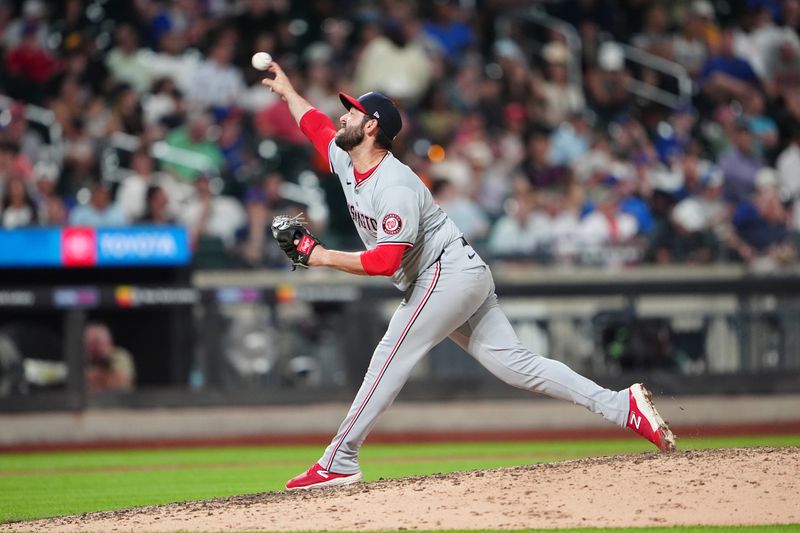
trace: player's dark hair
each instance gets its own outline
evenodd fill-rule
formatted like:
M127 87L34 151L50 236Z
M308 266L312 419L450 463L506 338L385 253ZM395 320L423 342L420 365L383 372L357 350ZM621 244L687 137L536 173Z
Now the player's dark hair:
M392 146L392 141L383 131L379 126L375 139L376 144L380 147L387 150L391 150Z
M386 150L391 150L392 146L392 141L384 132L380 127L380 123L379 123L375 138L375 142L377 146ZM365 116L362 121L362 127L365 126L368 121L373 119L369 116Z

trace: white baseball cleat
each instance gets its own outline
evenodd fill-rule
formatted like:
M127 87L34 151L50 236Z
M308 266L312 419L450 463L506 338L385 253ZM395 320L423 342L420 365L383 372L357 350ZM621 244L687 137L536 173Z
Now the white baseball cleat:
M676 447L674 435L667 424L659 414L652 402L652 394L640 382L629 387L629 399L630 403L626 426L656 445L661 451L666 452L674 451Z

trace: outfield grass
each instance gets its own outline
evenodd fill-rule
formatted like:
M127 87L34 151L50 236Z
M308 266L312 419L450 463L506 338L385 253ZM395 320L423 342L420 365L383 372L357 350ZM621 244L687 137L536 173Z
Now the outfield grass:
M0 454L0 523L4 522L218 497L281 490L286 479L304 470L314 462L322 451L320 446L284 446L280 447L242 447L14 454ZM451 443L393 445L365 445L360 456L365 480L520 465L593 456L650 451L652 447L639 439L557 442ZM800 446L800 435L789 436L733 437L697 439L683 439L678 443L682 449L754 446ZM788 529L744 529L740 531L799 531ZM672 533L682 530L666 529Z

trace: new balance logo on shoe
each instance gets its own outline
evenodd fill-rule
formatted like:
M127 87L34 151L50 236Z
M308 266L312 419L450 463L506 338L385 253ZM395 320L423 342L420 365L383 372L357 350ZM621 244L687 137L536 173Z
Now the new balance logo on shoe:
M326 479L327 479L330 477L328 471L320 469L316 471L316 474Z
M637 431L640 427L641 421L642 418L641 415L637 418L635 413L631 412L630 415L630 423L636 427Z
M671 451L675 449L675 438L667 424L659 414L652 402L652 394L641 384L634 384L629 389L629 414L626 426L654 444L662 451ZM642 424L643 419L646 423Z

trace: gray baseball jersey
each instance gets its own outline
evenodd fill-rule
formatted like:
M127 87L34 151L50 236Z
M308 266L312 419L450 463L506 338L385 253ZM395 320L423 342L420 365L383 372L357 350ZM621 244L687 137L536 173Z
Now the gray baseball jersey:
M348 209L358 233L367 249L371 249L380 244L401 243L412 245L404 254L399 268L392 277L394 283L400 290L405 290L417 279L421 272L437 259L448 244L458 239L462 234L457 227L434 201L432 195L414 172L389 152L370 175L361 181L356 183L352 161L347 153L331 142L329 146L329 158L332 170L338 176L348 203Z
M625 426L629 408L628 392L605 389L559 362L533 354L521 344L507 318L498 305L490 269L465 240L456 226L434 202L430 193L413 171L389 153L369 177L356 183L350 156L331 142L328 147L331 166L340 179L354 223L367 249L382 243L411 243L413 247L405 251L400 268L393 277L394 283L407 294L394 314L383 338L375 349L363 382L339 430L319 461L325 470L345 474L358 472L358 450L380 415L393 401L406 381L414 365L436 344L449 337L499 378L513 386L539 392L582 405L620 426Z

